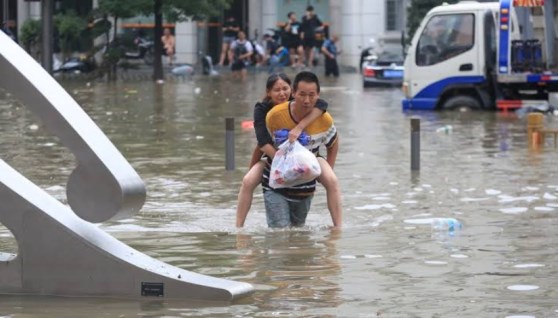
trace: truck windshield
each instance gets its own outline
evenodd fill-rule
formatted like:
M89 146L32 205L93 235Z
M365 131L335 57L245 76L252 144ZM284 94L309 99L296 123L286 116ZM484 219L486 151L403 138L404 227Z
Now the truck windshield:
M475 40L474 36L475 32L474 14L448 14L435 16L430 19L426 25L419 39L418 46L416 52L416 62L418 66L427 66L439 63L470 50L473 47Z

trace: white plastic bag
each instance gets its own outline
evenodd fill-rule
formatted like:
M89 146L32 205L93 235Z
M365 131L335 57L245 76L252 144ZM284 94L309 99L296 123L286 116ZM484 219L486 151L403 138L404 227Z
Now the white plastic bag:
M321 173L321 169L318 160L315 155L303 146L297 141L291 143L287 140L280 145L273 159L270 172L269 184L273 189L290 187L309 182L318 177Z

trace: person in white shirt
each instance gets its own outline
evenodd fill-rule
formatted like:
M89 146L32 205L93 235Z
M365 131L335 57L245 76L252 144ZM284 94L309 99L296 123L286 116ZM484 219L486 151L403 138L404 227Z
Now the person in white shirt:
M230 49L232 58L231 70L233 74L233 77L239 77L243 79L246 77L247 71L246 67L250 61L250 58L254 50L252 45L246 38L246 34L242 31L238 31L238 39L233 42Z

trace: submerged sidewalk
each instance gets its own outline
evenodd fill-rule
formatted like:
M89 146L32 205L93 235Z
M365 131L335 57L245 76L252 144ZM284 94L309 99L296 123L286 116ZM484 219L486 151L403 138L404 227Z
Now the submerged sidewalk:
M213 66L218 73L214 75L203 74L203 69L201 64L195 65L184 63L177 63L171 66L164 64L163 69L164 81L184 80L196 76L217 76L230 75L231 71L229 66ZM126 81L148 81L153 80L153 66L141 63L132 63L130 67L124 68L118 67L116 74L116 79ZM87 73L72 72L64 73L57 73L52 75L57 79L62 80L76 79L91 80L107 80L107 74L100 75L98 71L94 71ZM325 70L323 65L308 67L279 67L275 68L274 73L283 72L289 74L295 74L303 70L308 70L314 72L320 76L324 74ZM183 65L193 65L194 73L185 75L174 75L172 72L173 69ZM269 66L248 66L248 75L259 73L268 73ZM358 71L354 66L344 66L340 65L340 73L354 73Z

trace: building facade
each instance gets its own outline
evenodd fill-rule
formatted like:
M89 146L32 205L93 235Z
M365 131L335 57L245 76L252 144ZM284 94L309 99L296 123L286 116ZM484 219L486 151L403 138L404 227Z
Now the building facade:
M307 6L312 5L320 19L329 26L329 33L338 35L340 39L339 46L343 52L338 59L340 64L350 66L358 67L361 49L370 46L372 38L376 46L383 45L399 45L401 40L401 33L406 27L406 8L409 0L319 0L310 1L306 0L249 0L249 22L248 30L250 35L261 34L267 30L277 28L277 22L287 21L287 13L291 11L295 12L300 20L304 14Z
M361 49L370 45L370 39L389 42L398 43L405 26L407 0L250 0L234 0L232 8L223 15L234 15L241 25L248 33L250 38L260 39L262 34L269 29L276 29L278 23L286 21L288 12L294 11L301 20L308 5L312 5L321 20L329 26L330 34L338 34L341 40L339 45L343 52L339 57L339 64L357 66ZM220 32L220 25L224 17L216 21L202 22L185 22L177 23L174 30L177 41L176 53L178 62L194 63L198 61L200 53L211 55L214 60L218 57L221 39ZM26 19L40 19L40 2L36 1L14 0L0 0L2 7L1 17L3 21L10 21L13 27L19 29ZM93 0L94 8L98 0Z
M359 59L361 50L371 45L372 38L376 47L383 45L400 45L402 33L406 28L407 8L412 0L234 0L231 8L223 13L220 18L204 22L182 22L176 24L174 30L176 37L176 52L177 62L192 63L198 63L201 54L213 56L214 61L218 58L221 45L221 26L225 17L233 15L251 39L260 40L263 33L270 29L277 29L278 23L286 21L288 11L294 11L301 20L307 6L312 5L321 20L329 26L329 33L338 35L340 39L339 46L343 52L338 58L340 65L358 67ZM0 20L6 23L17 33L26 19L40 19L41 2L37 0L0 0ZM558 0L552 0L555 18L558 8ZM96 8L98 0L92 0L87 3Z

